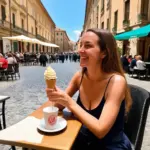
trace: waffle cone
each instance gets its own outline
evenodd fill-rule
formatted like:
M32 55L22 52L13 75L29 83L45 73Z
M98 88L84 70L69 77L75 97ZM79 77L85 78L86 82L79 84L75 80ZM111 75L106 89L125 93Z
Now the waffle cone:
M54 88L56 84L56 79L52 79L50 80L46 80L47 89L48 88L54 89Z

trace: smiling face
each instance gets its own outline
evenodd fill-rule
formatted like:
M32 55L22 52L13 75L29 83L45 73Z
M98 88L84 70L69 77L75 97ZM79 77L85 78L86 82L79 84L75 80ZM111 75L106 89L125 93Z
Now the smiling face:
M99 65L101 64L102 60L105 56L103 52L102 52L98 43L99 43L99 39L97 35L95 33L88 31L90 32L85 32L81 38L80 43L79 53L80 55L80 65L81 67L85 67L89 68L87 67L91 66L95 65L94 66L98 64Z

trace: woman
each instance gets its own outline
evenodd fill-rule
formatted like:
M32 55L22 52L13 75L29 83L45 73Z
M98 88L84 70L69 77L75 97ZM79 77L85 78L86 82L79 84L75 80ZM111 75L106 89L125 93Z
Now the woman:
M17 60L16 59L13 55L14 54L8 53L8 59L7 57L8 64L17 64Z
M68 87L65 92L61 91L56 87L55 91L51 89L46 89L49 100L63 106L69 108L74 115L83 123L83 125L77 138L72 148L77 150L84 149L90 149L95 150L99 149L106 150L131 150L130 142L123 131L124 125L124 118L125 114L129 111L131 104L131 98L127 87L127 83L125 79L121 64L117 50L116 42L112 34L107 31L103 30L95 29L88 29L82 36L80 42L80 47L79 51L80 57L80 65L83 69L82 72L77 72L72 79ZM79 95L77 101L77 103L71 98L78 89L79 91Z

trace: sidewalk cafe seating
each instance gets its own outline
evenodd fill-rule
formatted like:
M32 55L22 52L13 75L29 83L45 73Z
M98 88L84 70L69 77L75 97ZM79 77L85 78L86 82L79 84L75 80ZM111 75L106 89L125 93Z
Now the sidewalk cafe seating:
M19 64L19 63L16 64L8 64L8 68L4 70L1 70L0 72L1 78L5 78L8 82L9 77L10 78L13 80L15 77L15 80L18 76L20 80Z
M131 95L133 102L132 107L128 115L127 116L125 124L125 132L128 137L130 140L132 144L134 150L141 150L142 143L143 139L144 131L146 123L146 121L148 113L150 102L150 93L146 90L140 87L133 85L129 85L130 91L131 91Z
M19 65L19 63L15 64L14 65L15 77L16 78L18 76L20 80L20 78Z
M146 79L148 75L148 69L142 70L141 70L134 68L131 72L131 68L128 72L130 77L132 74L132 78L134 74L136 74L139 80L140 79L142 78L140 77L144 77Z
M13 78L11 79L13 80L15 76L15 73L14 64L8 64L8 67L6 71L5 71L7 82L9 78Z
M0 112L0 118L1 116L0 121L0 130L2 130L6 128L6 124L5 113L5 101L11 98L8 96L1 96L0 94L0 103L2 103L2 106ZM13 146L11 146L11 150L15 150L17 149Z

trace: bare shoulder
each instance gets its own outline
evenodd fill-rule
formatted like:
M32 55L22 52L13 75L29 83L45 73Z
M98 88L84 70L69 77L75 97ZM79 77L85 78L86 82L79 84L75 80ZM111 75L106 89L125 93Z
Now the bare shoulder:
M125 77L121 75L117 74L114 74L110 82L113 87L120 88L122 87L125 88L127 83Z
M125 93L127 85L127 84L126 80L124 76L118 74L114 74L110 81L110 84L108 86L108 90L106 92L106 98L110 99L108 98L112 99L112 97L121 102L124 98L125 97Z
M76 82L77 85L79 85L82 75L82 72L81 71L77 71L74 75L73 77L73 81Z
M126 83L126 80L124 76L123 78L123 76L118 74L114 74L114 75L112 79L113 82L119 82Z

